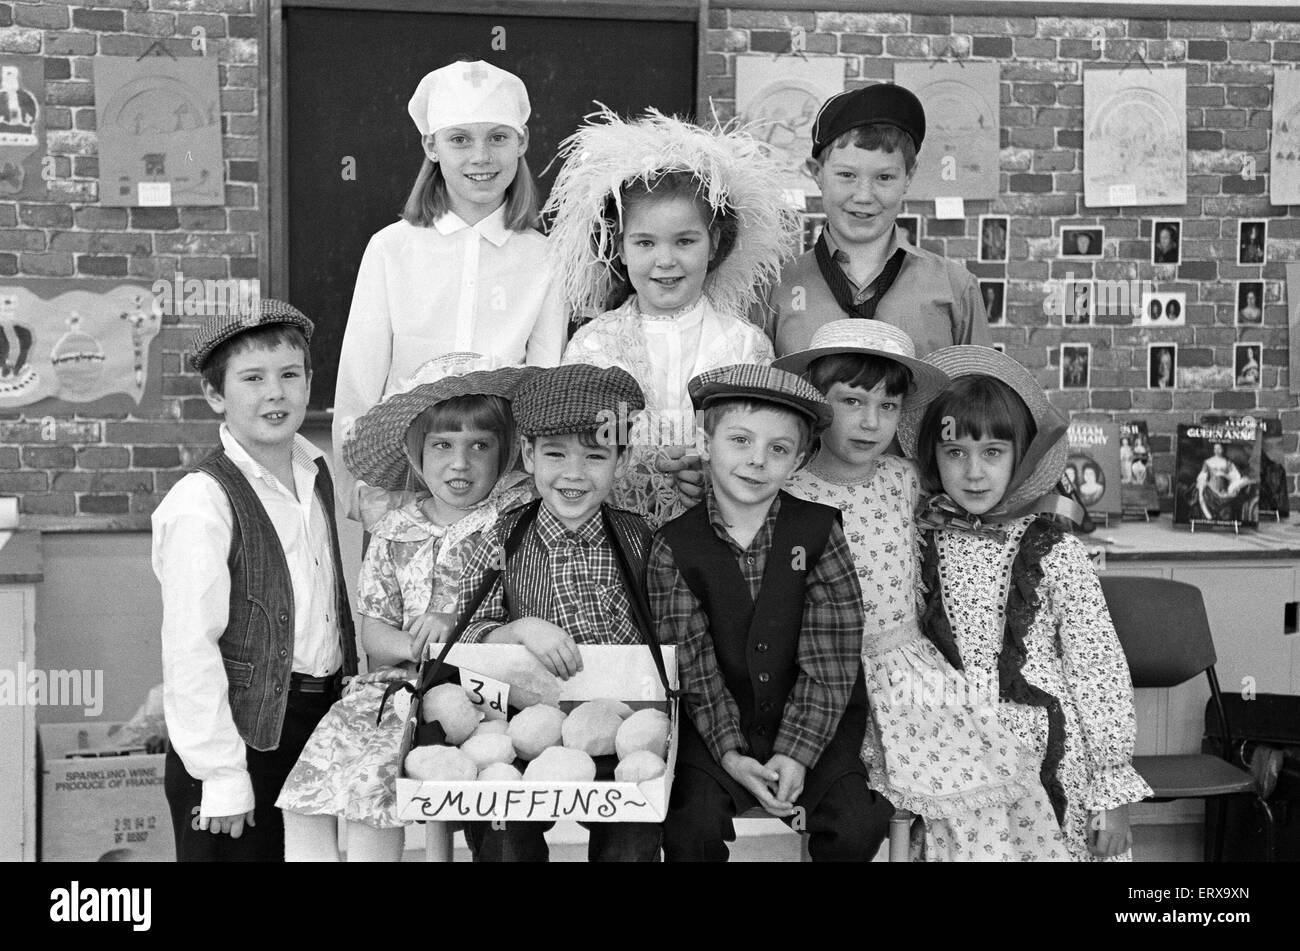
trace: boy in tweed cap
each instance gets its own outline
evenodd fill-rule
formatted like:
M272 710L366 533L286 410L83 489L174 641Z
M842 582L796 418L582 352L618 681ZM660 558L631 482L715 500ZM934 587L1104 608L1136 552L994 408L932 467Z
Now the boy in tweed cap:
M284 855L283 820L274 800L308 737L339 694L340 676L356 673L356 648L334 521L334 489L321 452L299 435L310 391L310 320L287 303L263 299L252 315L220 315L206 322L195 334L188 363L201 374L204 398L223 420L217 450L175 485L152 516L153 567L163 590L164 709L172 747L166 761L165 786L181 861L281 861Z
M670 861L726 861L736 815L758 805L810 836L809 851L815 861L869 861L883 840L892 808L869 790L859 753L866 726L866 695L859 657L863 619L860 587L837 509L789 496L782 488L806 459L813 436L829 424L832 412L821 394L803 379L773 367L738 365L706 371L689 382L694 408L703 411L699 449L710 477L703 502L660 529L652 543L647 584L661 641L675 644L684 702L675 779L664 829L665 858Z
M644 409L643 393L632 377L620 368L568 365L540 371L520 392L513 404L525 468L533 476L540 499L503 516L467 565L461 582L457 614L463 612L492 566L502 567L500 578L478 608L462 636L462 641L522 644L552 673L565 680L583 669L579 645L642 644L645 638L635 619L632 599L645 599L643 579L651 532L641 516L607 505L607 499L626 465L627 417ZM466 835L476 861L546 861L548 852L543 836L550 824L518 821L497 829L488 823L467 823ZM591 861L654 861L658 857L661 827L653 823L591 823L588 854ZM505 542L524 519L527 524L517 549L507 557Z

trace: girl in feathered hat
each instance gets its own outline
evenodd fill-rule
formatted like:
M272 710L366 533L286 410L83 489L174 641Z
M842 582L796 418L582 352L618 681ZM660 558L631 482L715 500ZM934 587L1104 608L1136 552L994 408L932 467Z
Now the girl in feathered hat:
M779 167L757 140L740 130L706 129L653 111L629 123L606 110L564 142L560 153L567 159L556 180L546 211L556 217L550 240L554 274L565 302L576 315L595 318L577 330L561 362L621 367L632 375L646 394L647 411L628 423L633 450L627 475L615 491L615 504L642 514L656 528L678 515L698 497L701 477L693 448L696 430L686 382L705 370L736 363L769 364L774 356L769 340L744 314L794 250L798 227L792 212L782 201Z
M354 476L404 502L375 521L356 590L361 639L372 671L355 679L314 730L275 804L284 811L286 860L338 861L337 818L346 819L348 861L400 861L405 829L396 816L395 785L404 719L395 703L385 704L378 726L374 720L388 681L411 676L428 643L439 641L449 630L461 573L484 531L494 525L500 513L533 497L529 477L513 468L518 452L510 400L535 369L497 366L493 360L473 353L455 353L427 362L390 397L364 415L352 429L341 454Z

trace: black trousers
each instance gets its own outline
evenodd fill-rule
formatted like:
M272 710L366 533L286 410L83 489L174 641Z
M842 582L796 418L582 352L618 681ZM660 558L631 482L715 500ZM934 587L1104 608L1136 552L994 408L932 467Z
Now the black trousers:
M546 822L520 822L504 823L502 828L494 828L491 822L470 822L464 827L468 845L476 862L549 862L549 850L543 834L555 824ZM595 823L580 823L590 834L587 859L591 862L653 862L658 860L662 826L657 823Z
M264 752L246 748L247 766L253 788L255 804L255 826L246 825L240 838L234 839L228 834L216 834L198 828L203 783L190 776L174 750L168 752L165 767L165 789L175 833L177 860L183 862L280 862L284 860L284 830L282 812L274 805L282 787L313 731L339 695L336 691L312 694L292 692L289 697L279 744L276 749Z
M830 862L871 861L888 834L889 821L895 810L888 801L868 788L865 778L857 774L847 774L832 784L810 811L782 820L809 835L809 854L813 860ZM719 782L702 770L679 764L670 798L669 811L664 824L664 856L668 862L726 862L729 857L728 842L735 841L734 820L736 807L731 795ZM800 819L803 829L794 824L796 816Z

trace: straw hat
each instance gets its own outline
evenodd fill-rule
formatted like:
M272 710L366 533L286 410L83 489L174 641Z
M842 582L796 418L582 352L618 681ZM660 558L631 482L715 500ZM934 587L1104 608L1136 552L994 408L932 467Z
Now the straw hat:
M904 330L882 321L857 318L848 318L828 322L816 330L807 349L790 354L775 361L775 367L797 374L804 374L812 362L822 357L839 354L860 354L880 357L901 363L911 371L916 390L906 395L907 405L926 404L945 389L949 382L948 375L938 368L916 357L913 341Z
M1049 402L1043 390L1029 371L1014 359L989 347L962 345L939 349L925 359L944 372L954 381L964 376L986 375L1004 382L1021 398L1031 413L1037 432L1012 478L1005 498L988 516L1010 517L1053 489L1059 483L1066 462L1068 421ZM906 409L897 431L901 447L910 456L915 456L919 428L925 409Z
M360 480L372 486L392 491L406 489L409 463L406 453L406 434L412 422L428 407L452 398L470 395L488 395L513 400L520 387L537 372L537 368L513 366L496 366L494 360L474 353L452 353L426 362L394 393L357 420L343 443L343 459L348 469Z

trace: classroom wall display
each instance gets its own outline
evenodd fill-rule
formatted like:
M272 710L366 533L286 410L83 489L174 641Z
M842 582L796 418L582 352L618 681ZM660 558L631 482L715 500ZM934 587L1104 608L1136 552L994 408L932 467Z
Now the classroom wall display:
M1234 343L1234 389L1257 389L1261 386L1262 368L1262 344L1252 343Z
M980 262L1005 262L1008 257L1009 216L984 214L979 216L979 230L980 238L978 254Z
M1151 264L1177 264L1181 262L1181 240L1182 222L1178 219L1155 219L1152 224Z
M1068 226L1061 229L1060 256L1080 259L1100 259L1103 253L1104 227L1072 227Z
M999 139L1000 119L999 64L979 62L933 62L898 62L893 69L895 82L913 91L923 103L926 115L926 137L918 157L914 176L908 192L909 199L924 200L939 197L960 197L964 199L995 199L999 197Z
M1090 384L1091 352L1091 344L1062 344L1060 354L1060 389L1088 389Z
M1242 265L1263 264L1267 257L1267 220L1263 219L1242 220L1238 225L1238 253L1237 264Z
M1072 279L1066 282L1062 319L1064 326L1090 326L1093 322L1095 297L1094 290L1094 282L1090 280Z
M1194 424L1179 424L1176 429L1176 456L1174 496L1174 524L1205 525L1214 527L1253 526L1258 524L1259 486L1259 462L1261 451L1261 434L1255 417L1232 417L1220 422L1204 420Z
M1290 513L1288 480L1285 464L1285 450L1283 444L1283 431L1280 417L1266 417L1259 420L1263 433L1260 463L1260 512L1282 519L1289 518Z
M0 55L0 199L43 198L46 192L46 182L42 175L42 164L45 153L44 84L44 63L39 57Z
M1186 69L1178 68L1152 70L1130 66L1119 69L1084 69L1084 204L1089 207L1124 207L1154 205L1181 205L1187 201L1187 150Z
M821 105L826 99L844 90L844 64L839 58L819 58L775 57L768 55L738 55L735 62L736 112L743 122L754 124L753 133L772 147L782 159L786 170L785 188L801 190L808 195L820 195L820 189L804 167L809 156L812 126Z
M818 213L803 213L800 217L802 226L801 247L803 251L812 250L826 224L826 215Z
M0 284L0 410L21 407L39 412L137 411L147 404L157 403L162 352L153 343L161 327L161 307L149 286L110 280L26 280Z
M1146 420L1135 420L1119 424L1120 436L1119 459L1123 517L1145 518L1148 513L1159 509L1147 424Z
M1092 513L1119 516L1122 512L1121 486L1123 479L1120 456L1120 428L1117 422L1097 422L1072 420L1067 431L1068 454L1065 475L1077 488L1080 502Z
M100 203L114 207L220 205L224 203L224 174L217 58L198 55L179 59L158 55L141 58L100 56L93 61L99 161Z
M1239 326L1257 326L1262 324L1264 295L1265 293L1263 281L1253 280L1240 280L1235 282L1235 298L1236 304L1234 312L1235 324Z
M1276 68L1274 72L1272 115L1273 119L1270 162L1270 198L1274 205L1300 205L1300 70Z
M1149 387L1153 389L1175 389L1178 369L1177 360L1177 343L1153 343L1148 345L1148 375Z
M1289 388L1291 393L1300 392L1300 262L1291 262L1286 264L1286 305L1288 309L1289 345Z
M1141 297L1138 321L1139 326L1184 326L1186 322L1186 292L1144 292Z
M1005 298L1007 281L1003 279L987 279L978 281L980 292L988 319L989 325L998 325L1003 323L1005 318Z

